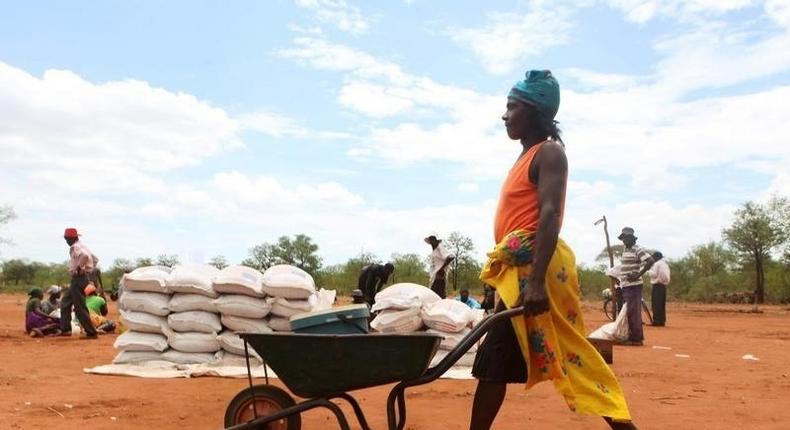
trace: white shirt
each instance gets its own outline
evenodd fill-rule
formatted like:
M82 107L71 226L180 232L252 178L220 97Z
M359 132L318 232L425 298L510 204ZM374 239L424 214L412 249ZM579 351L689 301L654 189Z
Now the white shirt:
M670 269L667 263L662 259L654 263L649 272L651 284L659 284L668 285L670 282Z
M98 258L80 241L76 241L70 248L69 273L73 275L78 274L88 274L92 273L98 262Z
M430 275L429 282L429 287L434 283L437 274L444 264L447 259L453 256L440 243L432 252L429 258L429 271Z

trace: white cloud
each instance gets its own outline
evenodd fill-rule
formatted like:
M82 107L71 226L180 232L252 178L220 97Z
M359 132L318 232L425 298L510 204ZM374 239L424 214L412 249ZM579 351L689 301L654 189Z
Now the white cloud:
M511 72L515 67L526 59L540 54L548 48L566 43L569 39L568 35L572 26L568 13L564 8L555 4L550 9L537 2L527 14L511 13L488 13L486 25L479 28L451 30L451 38L457 42L467 46L479 57L487 71L496 75L503 75Z
M778 24L786 28L790 29L790 1L784 0L767 0L764 5L767 15Z
M385 77L390 81L404 85L408 83L408 78L397 64L377 58L371 55L343 45L332 43L323 38L301 36L294 39L294 47L279 50L275 53L281 57L293 59L305 62L315 68L323 70L351 72L356 78L374 78Z
M145 82L133 80L107 82L99 84L90 83L68 70L47 70L40 78L4 63L0 63L0 133L0 167L16 169L27 175L76 190L133 190L160 186L155 174L198 164L207 157L242 145L236 134L240 125L223 111L190 95L152 87Z
M477 183L467 182L463 182L458 185L457 190L460 192L464 193L473 194L479 192L479 186Z
M397 88L390 88L365 82L352 82L345 85L341 88L338 100L341 104L372 117L386 117L409 111L414 108L414 101Z
M349 4L343 0L296 0L296 4L300 7L314 11L316 18L320 21L332 24L341 30L352 34L359 35L366 33L370 27L371 20L363 15L358 7Z
M317 204L326 203L340 207L349 207L363 204L364 200L341 185L335 182L313 183L304 183L287 186L276 178L265 176L249 176L239 172L231 171L216 174L210 184L202 190L208 192L213 205L242 208L246 211L254 212L261 211L282 211L288 215L297 209L304 209ZM205 198L201 198L196 201L201 205L205 202Z
M647 22L658 16L667 16L687 21L695 20L707 16L713 16L746 8L754 4L754 0L607 0L606 3L611 7L621 10L629 21L642 24Z
M656 83L666 91L671 91L673 95L680 96L687 92L699 89L725 87L772 75L790 70L790 50L785 48L790 45L790 32L783 31L756 38L755 29L751 27L740 27L734 24L706 24L676 36L664 38L655 45L656 52L665 56L656 66Z
M559 74L577 81L583 89L604 90L614 90L625 89L636 86L639 80L636 76L614 73L604 73L576 68L567 68L559 71Z
M644 191L666 191L682 188L689 182L680 170L772 158L790 164L789 148L781 139L790 134L790 112L783 108L790 89L782 85L736 95L706 95L696 92L710 88L724 88L790 70L789 32L757 32L752 21L727 26L703 23L684 26L683 32L661 37L654 47L661 58L650 75L633 75L568 68L557 73L562 83L566 73L572 85L565 84L559 117L567 141L571 168L593 173L619 174ZM504 99L410 74L395 63L324 39L297 38L291 50L282 51L284 56L299 59L316 68L344 73L338 104L374 118L389 118L398 120L375 124L348 154L363 160L382 160L403 166L430 161L448 161L462 166L465 172L486 179L502 177L519 147L505 137L499 117ZM749 6L746 2L696 2L664 4L656 14L719 14ZM421 120L426 111L442 120L431 126ZM637 7L652 2L634 2L620 6ZM780 7L771 6L779 16L782 12ZM757 130L776 130L768 134Z
M238 119L243 129L255 131L269 135L276 138L291 138L327 139L350 138L348 134L338 132L311 130L302 125L295 119L271 112L264 111L239 115Z
M682 257L692 246L709 241L721 239L721 230L731 223L734 206L725 204L708 206L699 204L678 205L665 200L645 198L624 201L612 192L608 185L602 187L598 184L575 184L571 182L569 192L565 219L561 235L574 248L578 260L591 263L606 244L602 225L595 226L594 223L603 215L607 216L610 238L613 244L619 243L616 237L622 227L629 226L635 229L640 243L646 247L659 250L670 258ZM588 188L599 189L598 197L591 199L579 194L580 190Z

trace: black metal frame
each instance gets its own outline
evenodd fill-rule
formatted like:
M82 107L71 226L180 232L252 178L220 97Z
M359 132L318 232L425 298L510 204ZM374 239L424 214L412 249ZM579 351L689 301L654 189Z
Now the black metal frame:
M422 385L432 382L439 378L457 362L490 328L497 321L519 315L523 312L523 308L518 307L493 314L485 319L479 324L452 350L435 366L430 368L420 377L414 380L402 381L392 388L387 399L388 430L404 430L406 420L405 389L412 387ZM337 399L343 399L351 405L362 430L371 430L368 424L363 411L356 399L348 393L338 393L306 400L276 413L263 417L258 417L255 402L255 391L253 386L247 343L245 339L245 353L249 385L251 389L255 419L246 423L235 425L224 430L254 430L256 427L312 409L322 407L329 409L336 417L341 430L350 430L348 421L342 410L330 400ZM265 384L269 384L268 372L264 359Z

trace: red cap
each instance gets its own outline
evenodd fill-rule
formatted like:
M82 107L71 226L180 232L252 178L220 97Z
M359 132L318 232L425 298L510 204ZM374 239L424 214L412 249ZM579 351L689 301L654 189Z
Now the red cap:
M78 238L79 235L76 228L66 228L64 234L64 238Z

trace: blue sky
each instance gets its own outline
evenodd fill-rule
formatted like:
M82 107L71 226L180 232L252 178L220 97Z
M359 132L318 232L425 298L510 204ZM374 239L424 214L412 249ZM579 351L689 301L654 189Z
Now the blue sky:
M790 105L790 3L786 0L610 0L505 2L285 0L266 2L161 2L109 3L20 2L4 8L0 24L0 204L12 204L19 217L0 232L15 243L0 250L2 256L59 262L67 255L61 237L63 227L75 225L106 266L115 258L178 254L183 261L203 261L219 253L236 262L255 244L298 233L314 236L326 263L338 263L365 250L386 259L391 253L428 252L421 239L426 233L459 231L475 239L480 256L491 245L493 213L500 184L520 147L507 139L500 118L508 89L530 68L552 69L563 87L558 119L564 131L571 172L563 237L576 249L579 261L590 262L603 245L601 231L591 224L606 213L613 231L627 224L635 227L642 243L677 258L693 245L717 238L739 203L790 193Z

